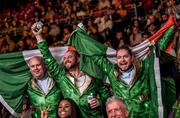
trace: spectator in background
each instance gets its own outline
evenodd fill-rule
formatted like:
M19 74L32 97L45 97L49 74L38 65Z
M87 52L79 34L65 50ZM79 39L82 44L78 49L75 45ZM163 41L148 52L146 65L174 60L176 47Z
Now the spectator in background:
M126 44L128 44L126 40L125 41L125 37L122 31L119 31L115 33L115 38L112 39L113 48L116 49L117 49L122 46Z
M102 10L106 8L110 8L111 6L111 4L109 0L99 0L98 3L98 9L101 10Z
M132 34L130 36L130 46L134 46L142 42L143 40L142 34L139 29L139 27L134 27L136 26L132 27Z

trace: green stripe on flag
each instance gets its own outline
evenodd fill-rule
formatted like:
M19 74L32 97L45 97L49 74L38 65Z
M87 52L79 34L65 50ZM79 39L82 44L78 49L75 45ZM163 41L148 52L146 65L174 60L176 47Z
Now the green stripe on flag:
M1 97L0 100L3 105L8 109L11 114L16 115L21 110L20 106L21 106L23 101L22 100L26 85L30 78L30 74L28 70L28 67L25 61L21 52L14 52L16 53L1 54L0 57L0 93Z
M23 95L26 90L26 86L31 77L31 75L29 69L25 60L27 60L32 57L35 56L43 56L39 53L41 52L37 49L35 50L30 50L21 52L17 52L4 54L0 54L0 101L6 108L10 113L16 116L17 116L20 111L21 111L21 107L23 100ZM62 62L62 58L64 54L68 49L68 46L66 46L62 47L50 48L50 52L51 51L53 55L59 63Z

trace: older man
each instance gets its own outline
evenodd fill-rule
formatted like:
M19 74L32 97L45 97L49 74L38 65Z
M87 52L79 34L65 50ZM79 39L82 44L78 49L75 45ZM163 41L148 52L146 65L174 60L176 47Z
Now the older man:
M106 110L108 117L109 118L128 118L128 111L127 107L125 103L121 98L115 96L111 96L113 97L108 98L106 104Z
M56 110L58 102L59 101L61 97L60 90L55 84L55 83L48 73L42 57L36 56L35 56L31 58L27 61L30 71L32 75L32 79L29 81L27 90L30 101L30 102L34 108L35 107L36 110L34 114L34 118L40 118L41 116L41 110L48 110L49 118L56 118Z

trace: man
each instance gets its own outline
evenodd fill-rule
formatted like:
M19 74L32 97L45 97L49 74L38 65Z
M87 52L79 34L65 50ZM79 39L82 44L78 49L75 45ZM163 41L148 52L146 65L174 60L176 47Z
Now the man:
M72 35L70 39L70 44L76 47L76 48L81 55L85 56L91 60L98 65L101 70L107 75L111 86L112 86L112 91L114 96L118 96L122 98L126 103L128 107L129 113L129 117L138 118L156 118L160 117L161 118L166 117L163 112L162 95L161 88L161 84L159 68L159 61L155 54L155 46L149 46L150 42L146 39L146 43L143 43L148 50L145 54L143 49L138 55L142 61L138 61L134 58L130 49L126 46L121 46L116 52L116 57L117 64L112 64L106 57L108 53L108 48L103 46L89 36L88 35L85 30L77 29ZM172 36L167 34L171 34L172 28L169 28L166 32L166 36L167 37L163 37L159 47L164 50L163 47L166 47L167 43L171 38L169 37ZM137 48L140 50L141 46Z
M41 110L48 110L49 118L56 118L57 115L56 114L58 101L60 100L61 96L60 89L56 86L54 81L53 80L49 75L47 71L46 67L42 58L43 57L37 56L33 56L35 57L30 58L27 62L30 69L31 75L32 73L32 78L28 84L28 90L27 88L28 95L30 102L35 109L34 118L40 118L41 116Z
M36 24L36 22L32 27L32 31L34 35L35 35L38 42L38 46L43 56L48 67L48 69L50 73L62 91L62 93L65 98L69 98L73 99L80 108L81 112L82 112L83 118L99 118L103 117L102 110L102 105L108 95L107 89L103 85L103 83L85 73L81 71L80 72L79 65L80 59L77 53L74 49L67 51L64 55L63 63L64 67L60 66L52 56L45 42L42 38L41 33L41 29L37 32L34 31Z
M106 104L106 110L108 117L109 118L128 118L128 111L127 107L125 103L121 98L115 96L111 96L113 97L108 98Z

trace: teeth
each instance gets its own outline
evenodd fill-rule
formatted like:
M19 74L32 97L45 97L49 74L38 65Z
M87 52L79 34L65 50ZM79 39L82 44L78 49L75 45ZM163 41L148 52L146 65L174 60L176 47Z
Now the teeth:
M61 114L65 114L65 112L61 112Z

